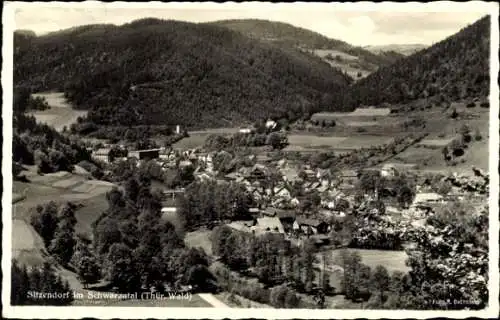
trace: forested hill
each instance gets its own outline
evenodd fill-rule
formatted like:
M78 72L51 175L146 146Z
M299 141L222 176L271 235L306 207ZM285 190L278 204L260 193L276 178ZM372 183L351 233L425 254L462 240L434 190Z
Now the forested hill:
M253 38L292 47L297 47L314 51L316 54L324 57L325 50L330 50L333 57L337 56L342 57L347 56L348 58L341 61L336 61L341 68L344 66L348 68L355 62L360 70L375 71L378 67L389 65L393 63L403 56L395 52L391 54L376 54L362 48L353 46L343 41L332 39L310 30L294 26L286 23L273 21L254 19L244 19L242 20L223 20L210 23L228 28L242 33Z
M486 97L489 93L489 65L490 43L490 17L487 16L466 27L456 34L428 48L422 50L390 66L382 68L378 71L357 82L351 87L349 96L353 105L379 105L385 102L392 103L403 103L426 97L437 97L441 100L455 101L473 97Z
M293 118L338 102L352 80L314 55L290 49L285 50L271 44L258 41L226 28L210 25L152 19L142 19L122 26L106 25L85 26L37 37L30 37L28 42L22 35L15 34L14 80L15 86L30 87L33 91L52 90L64 90L71 101L80 108L89 110L88 121L101 125L179 124L192 127L228 126L267 117L284 117Z

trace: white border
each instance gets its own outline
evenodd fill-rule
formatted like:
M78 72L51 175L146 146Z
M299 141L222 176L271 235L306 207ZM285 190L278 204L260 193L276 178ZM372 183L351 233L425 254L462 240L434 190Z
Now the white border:
M82 8L86 7L119 8L146 8L219 9L246 8L300 10L336 10L420 12L449 12L482 11L489 12L491 16L490 117L489 145L490 201L489 205L490 213L489 240L490 253L489 258L489 308L479 311L431 311L359 310L259 309L182 308L108 307L10 307L10 275L12 219L10 217L12 196L11 192L4 192L2 196L2 205L4 214L2 235L3 241L2 269L4 277L2 283L2 317L21 318L60 318L75 319L84 317L103 318L196 318L270 318L274 319L307 318L321 319L340 318L348 319L361 317L370 319L389 318L412 318L447 317L459 319L468 317L495 318L499 316L499 273L498 240L499 236L498 217L498 205L499 183L498 171L499 149L499 125L498 116L499 98L498 79L499 65L497 52L499 45L498 4L478 1L464 2L466 3L445 1L426 3L413 2L405 3L393 3L389 2L379 3L366 2L350 3L264 3L250 2L240 3L228 2L223 4L210 2L198 3L163 3L159 2L139 3L127 3L123 2L105 3L94 1L85 2L34 2L30 3L16 2L5 2L2 20L3 26L3 45L2 52L3 58L2 77L3 99L2 113L3 121L3 155L11 154L12 146L12 109L13 47L14 13L16 8L31 7L61 7ZM12 190L12 162L5 155L2 166L3 182L3 190Z

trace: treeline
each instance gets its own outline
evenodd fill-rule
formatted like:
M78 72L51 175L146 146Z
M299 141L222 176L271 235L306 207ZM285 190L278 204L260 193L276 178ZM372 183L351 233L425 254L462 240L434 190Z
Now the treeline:
M248 147L254 147L269 146L275 149L280 149L286 147L288 140L286 133L282 132L258 133L259 132L247 133L240 133L239 132L228 137L221 135L213 134L207 137L204 144L204 148L211 151L229 150L237 148Z
M11 265L11 286L10 297L12 306L28 305L64 306L72 304L73 298L73 293L68 283L55 273L52 265L47 262L40 267L32 267L29 269L24 265L19 264L14 258ZM42 297L41 293L45 294Z
M349 83L349 79L343 74L321 61L299 54L290 54L274 46L250 39L239 33L218 26L151 19L145 19L121 26L103 26L47 35L32 39L30 47L21 46L14 58L15 68L14 82L37 90L55 89L64 90L68 99L79 108L90 110L85 122L101 126L162 125L182 125L190 127L223 126L270 117L279 118L297 119L337 100ZM75 31L79 37L72 36Z
M22 87L18 87L20 88L15 88L14 92L13 101L13 109L14 113L23 113L27 111L31 111L36 110L42 111L50 108L45 98L39 96L33 97L29 89Z
M76 123L72 124L69 129L72 134L87 135L93 138L108 140L113 143L124 140L127 141L142 141L150 139L151 137L160 135L165 137L167 140L165 144L170 145L189 135L185 130L178 134L176 134L172 126L161 125L149 126L151 125L133 126L99 126L92 122L87 122L82 118L78 118Z
M346 103L354 106L365 105L379 105L383 103L402 104L421 98L435 98L439 101L444 100L455 101L467 98L482 97L487 97L489 93L489 60L490 38L490 19L488 15L458 33L426 49L383 68L354 84L349 91L349 98Z
M280 22L255 19L243 19L241 20L223 20L210 23L225 27L245 34L250 37L272 42L291 47L300 47L310 49L324 49L337 50L357 57L364 63L376 68L382 66L391 64L395 61L394 56L386 55L378 55L359 47L355 47L345 42L338 40L329 38L313 31Z

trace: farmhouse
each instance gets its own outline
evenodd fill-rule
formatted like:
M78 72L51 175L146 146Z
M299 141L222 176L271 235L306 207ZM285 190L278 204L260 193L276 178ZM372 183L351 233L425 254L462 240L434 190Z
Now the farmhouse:
M297 217L293 225L293 230L298 231L304 233L308 235L313 234L317 234L319 233L324 234L328 232L328 224L325 222L316 219L312 219L301 217Z

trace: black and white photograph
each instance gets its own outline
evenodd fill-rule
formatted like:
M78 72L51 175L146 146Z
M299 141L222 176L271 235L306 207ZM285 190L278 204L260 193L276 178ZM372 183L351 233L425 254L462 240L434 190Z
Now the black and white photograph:
M28 318L249 318L360 318L495 317L499 315L498 193L499 126L498 55L498 4L485 2L373 3L231 3L5 2L3 13L2 84L3 96L2 293L3 317Z

